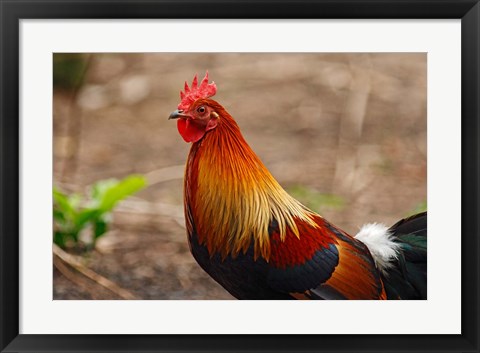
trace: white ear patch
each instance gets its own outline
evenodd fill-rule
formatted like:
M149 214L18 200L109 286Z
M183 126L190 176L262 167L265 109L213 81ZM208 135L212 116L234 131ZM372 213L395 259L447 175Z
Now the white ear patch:
M392 262L397 258L400 245L394 242L390 233L385 225L376 223L370 223L362 226L359 232L355 236L356 239L364 243L368 248L375 262L378 269L385 275L387 274L387 270L392 267Z

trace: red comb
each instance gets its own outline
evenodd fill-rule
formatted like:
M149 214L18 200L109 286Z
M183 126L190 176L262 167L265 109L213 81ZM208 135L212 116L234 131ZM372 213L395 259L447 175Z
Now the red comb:
M208 71L206 71L206 74L198 87L198 79L196 74L193 80L190 88L186 81L184 91L180 91L181 102L178 106L178 110L188 110L189 106L195 101L200 98L208 98L214 96L216 92L216 84L213 82L209 84L208 81Z

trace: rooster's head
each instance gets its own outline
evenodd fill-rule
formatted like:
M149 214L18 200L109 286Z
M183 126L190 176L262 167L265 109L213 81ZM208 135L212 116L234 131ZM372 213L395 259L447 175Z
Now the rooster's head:
M219 115L215 110L215 106L219 104L207 98L214 96L216 92L216 84L213 82L209 83L208 74L208 70L205 76L199 85L197 75L194 78L190 88L186 81L184 91L180 92L181 101L176 110L170 114L169 119L177 119L177 126L180 134L186 142L197 142L204 136L206 132L213 129L217 126L219 119Z

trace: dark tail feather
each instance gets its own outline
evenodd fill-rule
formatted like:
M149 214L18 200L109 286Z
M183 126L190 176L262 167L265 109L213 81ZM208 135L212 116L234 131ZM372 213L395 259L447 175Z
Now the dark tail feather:
M390 228L390 232L394 237L395 241L399 243L401 250L397 262L393 268L389 270L387 275L382 278L383 280L388 299L427 299L427 213L424 212L402 220L398 222Z

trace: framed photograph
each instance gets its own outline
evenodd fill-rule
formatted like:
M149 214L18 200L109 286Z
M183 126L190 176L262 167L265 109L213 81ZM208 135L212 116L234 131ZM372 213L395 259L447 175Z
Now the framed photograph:
M143 352L206 351L377 352L478 352L479 252L478 214L479 30L479 1L321 1L298 2L158 1L53 1L2 2L1 187L1 279L0 352Z

